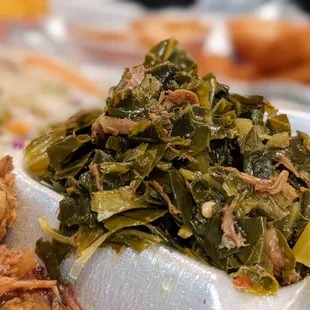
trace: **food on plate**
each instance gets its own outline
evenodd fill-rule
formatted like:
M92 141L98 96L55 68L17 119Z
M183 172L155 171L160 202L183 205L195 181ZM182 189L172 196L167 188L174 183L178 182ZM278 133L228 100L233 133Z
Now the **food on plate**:
M0 242L6 234L8 228L12 227L12 226L16 219L17 214L18 202L16 198L15 181L15 176L12 172L13 168L12 157L8 156L3 157L5 158L0 159Z
M27 65L37 66L45 70L49 73L53 74L64 81L68 82L68 84L73 86L88 94L93 95L100 95L101 91L99 87L95 84L89 81L82 76L73 71L57 62L45 57L38 55L30 55L25 58L24 63Z
M118 85L110 89L104 111L87 111L76 114L56 129L32 141L25 150L25 160L31 172L65 196L60 203L58 217L60 224L58 229L52 228L44 217L39 220L43 230L52 238L52 242L39 239L36 251L49 268L59 275L57 252L61 244L64 253L74 247L78 257L69 274L75 279L88 260L101 245L111 245L120 250L124 244L140 252L149 245L162 244L173 247L182 253L223 270L232 276L236 287L256 295L275 294L280 286L293 284L308 275L310 269L308 240L310 211L310 137L299 130L293 137L288 115L280 114L263 96L243 96L229 92L229 87L218 82L213 74L199 77L194 59L178 46L177 41L171 39L161 42L149 51L143 64L125 71Z
M310 43L304 39L310 36L310 28L309 24L303 25L299 25L281 21L271 21L249 18L243 18L229 21L229 28L234 46L237 52L248 61L256 64L259 68L261 72L272 73L277 70L280 70L300 64L310 62Z
M76 301L72 290L69 286L50 279L43 263L38 258L31 249L25 251L19 248L8 249L5 244L0 244L0 308L4 310L17 310L21 309L46 310L50 309L53 310L79 310L80 308ZM15 176L12 172L13 168L12 157L6 156L0 160L0 243L6 233L7 229L15 222L16 218L18 203L16 199Z
M187 17L180 19L180 17L174 18L167 16L155 15L151 15L144 18L133 20L130 26L131 28L137 36L139 43L147 48L153 47L153 45L169 36L177 38L180 43L180 45L188 50L194 55L198 55L202 49L204 40L208 32L209 26L198 19Z
M33 54L18 54L17 52L10 55L3 53L0 57L0 71L2 78L0 84L1 91L0 100L0 154L10 147L19 148L23 148L25 141L28 141L42 132L48 124L63 120L83 107L94 107L99 105L99 94L101 94L99 86L95 83L88 80L71 68L45 56ZM18 91L15 89L18 84Z
M50 280L44 265L31 250L24 251L18 248L10 249L4 245L0 245L0 308L4 310L35 309L33 310L79 310L80 308L75 299L72 289L67 285L59 284L54 280Z
M118 22L113 18L95 23L81 23L73 21L68 21L68 28L77 46L82 50L86 57L90 57L94 59L119 66L127 66L142 62L145 54L151 47L159 41L169 37L177 38L180 42L181 46L189 51L195 56L199 55L203 47L204 41L209 29L209 24L202 19L189 14L175 15L164 13L157 13L127 18Z
M244 17L231 20L227 22L227 26L235 53L235 58L230 58L222 57L220 61L217 61L217 57L203 53L198 61L201 68L201 72L206 73L210 70L222 75L242 80L269 79L289 80L304 83L310 83L310 75L308 69L310 65L310 42L304 38L310 37L310 27L309 23L299 24L290 23L286 21L266 20L250 17ZM222 62L227 65L223 68Z

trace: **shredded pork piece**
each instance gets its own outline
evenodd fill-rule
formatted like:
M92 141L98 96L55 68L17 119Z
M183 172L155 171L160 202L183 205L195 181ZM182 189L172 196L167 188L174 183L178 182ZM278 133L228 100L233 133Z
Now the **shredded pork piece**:
M93 136L103 136L103 134L110 134L114 135L123 134L129 134L134 126L139 123L134 121L126 119L119 119L103 115L101 115L97 119L92 126L92 130Z
M96 187L98 191L101 191L102 189L100 182L98 166L97 164L94 164L89 166L90 170L93 175L95 179L95 181Z
M268 257L272 263L276 272L280 273L285 263L285 258L284 254L279 245L279 240L275 228L271 225L268 226L266 232L265 252Z
M274 224L268 224L266 231L265 244L265 252L267 256L270 260L274 267L275 274L280 275L285 264L288 259L285 255L284 249L280 246L278 237L277 232L273 225ZM289 285L298 282L302 277L294 270L283 280L282 285Z
M65 302L71 310L81 310L81 309L77 302L73 291L71 287L67 285L61 285L59 286L62 297Z
M281 191L285 191L289 190L293 195L297 197L297 193L296 190L287 183L289 175L289 172L285 170L281 171L281 172L277 177L270 179L263 180L259 178L253 176L246 173L241 172L235 168L231 167L225 167L224 169L230 172L234 172L235 173L243 180L247 183L252 186L254 186L255 191L262 192L266 192L270 194L271 195L275 195L281 192Z
M13 278L0 276L0 297L6 293L12 291L19 289L27 290L40 289L52 289L57 283L56 281L50 280L38 280L34 279L30 280L17 280Z
M279 154L277 157L277 159L278 163L274 166L277 167L280 165L282 165L288 170L292 173L298 178L301 178L301 176L295 168L292 163L290 159L282 154Z
M159 119L163 119L168 120L172 115L172 113L170 113L161 106L160 107L156 107L149 115L149 118L153 121L155 121Z
M283 189L284 187L287 183L289 175L289 172L285 170L283 170L277 177L269 180L263 180L255 185L255 190L261 192L267 192L272 195L274 195L280 193Z
M15 181L15 175L11 173L14 167L13 165L13 161L11 156L6 156L0 160L0 241L4 237L6 233L8 228L12 226L16 219L17 214L18 202L16 198Z
M189 162L193 164L197 164L198 162L196 159L187 153L183 153L180 157L182 160L183 158L189 160Z
M157 181L153 180L151 183L151 184L156 191L158 191L166 203L167 203L168 207L170 213L175 215L180 214L180 212L174 205L171 201L168 195L164 192L163 188Z
M145 69L143 65L140 65L133 68L132 71L128 70L126 74L127 82L127 83L124 89L122 90L133 89L139 87L143 80L145 76Z
M30 293L28 292L23 293L19 293L16 297L11 299L4 303L4 304L1 308L1 310L65 310L64 306L60 305L53 301L53 303L51 306L50 298L49 294L34 291Z
M13 249L9 249L4 245L0 245L0 276L7 276L19 278L23 277L27 274L32 272L32 270L36 267L37 263L32 250L29 249L25 252L18 248Z
M222 221L221 228L223 232L222 240L219 246L220 250L222 248L227 248L229 249L237 247L238 248L247 246L245 243L246 239L242 237L241 233L240 232L236 233L236 232L233 220L233 214L234 208L236 204L235 200L228 206L227 204L222 210Z
M117 92L123 95L127 90L134 89L138 87L139 87L143 80L145 76L145 69L143 65L139 65L139 66L134 67L131 72L127 67L124 72L122 79L125 78L126 82L122 89L121 89ZM110 88L108 98L112 99L115 95L115 88Z
M197 105L199 104L199 100L197 96L194 92L187 90L181 89L177 89L177 90L170 92L166 97L166 102L167 108L169 108L173 106L178 106L182 104L183 102L187 101L192 105Z
M35 273L33 272L38 265L37 260L32 250L27 250L26 252L18 248L13 249L9 249L4 245L0 245L0 297L7 292L12 291L17 289L21 289L50 288L56 285L56 281L43 280L39 280L35 278Z
M63 299L67 306L63 305L57 287L57 281L49 280L45 267L41 265L40 261L31 250L24 251L18 248L13 249L9 249L4 245L0 245L0 305L3 305L3 309L12 310L28 309L33 310L80 310L71 288L66 285L66 294L63 294Z
M286 199L286 206L290 206L297 197L298 199L298 194L297 190L290 185L291 184L285 183L282 190L279 194L276 194L282 196Z

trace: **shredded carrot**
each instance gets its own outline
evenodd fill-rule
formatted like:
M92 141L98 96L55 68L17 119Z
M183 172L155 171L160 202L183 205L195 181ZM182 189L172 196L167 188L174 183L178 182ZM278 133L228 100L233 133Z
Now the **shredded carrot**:
M59 77L70 84L89 94L96 95L100 95L100 89L96 85L91 82L70 69L59 63L53 60L43 56L39 55L29 55L24 58L24 63L28 65L35 65L45 70L50 73L55 75Z
M23 136L27 136L27 133L28 135L30 129L30 125L26 123L21 122L19 123L11 123L7 124L6 128L11 132L17 135Z

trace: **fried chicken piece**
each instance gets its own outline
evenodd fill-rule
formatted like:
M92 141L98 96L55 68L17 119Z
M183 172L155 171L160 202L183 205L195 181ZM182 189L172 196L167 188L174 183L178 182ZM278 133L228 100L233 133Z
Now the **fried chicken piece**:
M255 64L260 71L266 73L273 73L278 70L310 61L310 44L307 39L310 35L310 29L309 25L298 25L280 21L271 21L263 20L251 17L245 17L232 20L227 24L229 29L234 47L239 54L247 61Z
M12 157L7 155L0 160L0 240L2 240L6 233L8 228L12 226L16 219L17 214L18 202L16 198L15 181L15 175L11 173L14 167Z
M62 309L56 306L58 305L52 306L50 304L49 299L49 295L47 294L43 294L39 292L35 292L31 293L23 293L19 294L19 296L12 299L11 299L4 304L1 309L4 310L59 310Z
M57 281L49 279L45 266L37 257L31 249L25 251L19 248L9 249L4 245L0 245L0 308L7 310L80 310L71 288L65 285L61 285L61 293L58 292ZM16 219L18 204L16 197L15 180L15 176L12 172L13 168L12 156L7 156L0 160L0 240L6 235L7 228L11 227Z

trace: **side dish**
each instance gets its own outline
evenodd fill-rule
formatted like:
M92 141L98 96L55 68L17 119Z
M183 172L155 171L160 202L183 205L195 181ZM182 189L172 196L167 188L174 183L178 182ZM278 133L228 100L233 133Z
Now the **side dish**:
M293 136L287 115L281 114L262 96L243 96L229 92L229 87L218 82L213 74L201 78L197 73L197 67L191 56L178 47L177 41L171 39L161 42L150 50L143 64L125 71L118 85L110 89L104 111L86 111L78 113L56 129L32 141L25 150L25 159L30 171L65 196L60 203L58 218L60 222L59 229L51 228L44 217L40 219L41 226L54 241L38 240L37 252L55 278L60 277L58 251L62 248L62 256L73 247L79 257L71 269L71 278L77 278L81 269L98 247L109 244L118 249L125 245L139 251L152 244L164 244L194 258L223 270L233 277L235 287L257 295L275 294L280 286L293 284L308 275L310 266L309 253L310 181L310 139L307 134L299 131Z
M18 204L16 197L15 180L15 175L12 173L13 167L12 157L6 156L0 160L0 308L4 310L18 310L22 309L27 310L79 310L80 308L76 301L71 287L67 285L58 283L54 280L50 279L44 264L38 258L31 249L23 250L19 248L9 249L1 242L6 233L7 229L11 227L16 220Z
M56 122L67 119L71 115L82 108L89 107L94 107L99 101L99 97L101 93L99 86L83 77L72 69L64 65L59 62L44 56L33 54L20 54L12 52L8 56L4 52L0 56L0 73L2 77L0 84L1 93L0 98L0 156L11 147L16 148L23 148L25 141L29 141L44 131L47 125ZM18 91L16 91L16 85L18 85Z
M205 52L198 61L201 73L215 72L219 75L226 76L233 79L244 80L250 81L271 79L285 81L294 81L307 84L310 84L310 46L309 41L304 38L310 37L310 27L309 23L299 24L276 20L264 20L253 17L240 17L227 22L227 28L230 36L233 49L235 53L232 57L224 57L209 55Z

